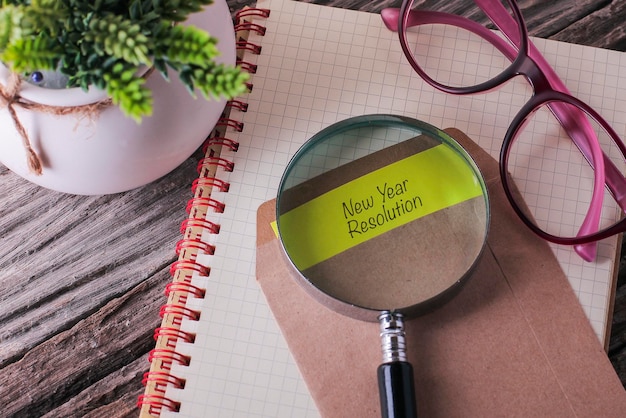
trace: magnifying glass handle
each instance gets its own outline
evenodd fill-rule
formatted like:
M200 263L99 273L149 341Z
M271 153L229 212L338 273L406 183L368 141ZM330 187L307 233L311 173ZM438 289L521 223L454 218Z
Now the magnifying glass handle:
M413 369L411 363L400 361L382 364L378 368L378 380L381 408L381 414L382 418L416 418L417 416L413 375Z
M413 372L412 366L407 360L403 318L403 314L386 311L379 315L381 341L383 354L383 362L377 369L382 418L417 418Z

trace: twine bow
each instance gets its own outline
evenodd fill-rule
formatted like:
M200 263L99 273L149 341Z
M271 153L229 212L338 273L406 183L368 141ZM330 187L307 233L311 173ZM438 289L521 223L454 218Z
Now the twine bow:
M24 100L20 97L19 93L21 82L20 77L15 73L11 72L6 86L0 85L0 97L2 106L6 106L9 113L10 114L16 129L22 139L23 146L26 152L28 166L30 171L37 175L42 175L42 165L41 160L32 147L26 130L20 121L15 110L16 105L26 108L31 108L31 103Z
M26 154L28 169L37 176L43 174L43 167L41 159L37 153L32 147L27 131L21 122L15 110L16 106L29 110L42 111L57 115L65 115L73 113L82 113L88 115L92 115L105 107L109 106L112 102L110 98L105 99L94 103L84 105L67 107L46 105L30 101L20 96L21 79L18 74L11 72L5 85L0 84L0 107L6 107L11 117L15 127L21 138Z

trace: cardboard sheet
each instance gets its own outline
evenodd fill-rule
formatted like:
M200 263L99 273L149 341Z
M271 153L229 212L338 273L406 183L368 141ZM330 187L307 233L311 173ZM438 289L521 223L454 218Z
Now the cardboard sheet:
M446 130L469 151L479 165L488 184L492 215L487 247L476 269L463 289L450 302L431 313L409 320L406 325L409 360L414 366L418 413L424 417L546 416L621 417L626 409L626 394L567 280L547 244L523 226L511 209L501 189L497 162L458 130ZM258 213L257 280L323 417L379 417L376 369L381 360L378 324L354 320L331 311L307 294L296 281L295 274L285 260L279 243L270 226L275 214L275 201L261 205Z

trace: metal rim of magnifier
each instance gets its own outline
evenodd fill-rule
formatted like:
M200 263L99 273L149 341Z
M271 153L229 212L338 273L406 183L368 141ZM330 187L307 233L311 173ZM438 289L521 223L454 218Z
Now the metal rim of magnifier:
M418 134L427 134L437 138L443 143L453 148L467 163L471 167L481 184L485 206L485 225L481 248L468 269L450 286L435 296L408 306L394 308L391 312L398 312L408 317L415 317L431 311L444 304L458 293L471 275L482 256L485 248L490 224L490 210L488 193L484 178L480 169L474 160L469 154L458 142L445 132L425 122L409 117L385 114L375 114L352 117L333 124L317 133L304 143L291 159L280 180L276 202L276 221L279 239L283 255L291 267L299 283L309 295L327 307L339 313L355 319L371 322L378 322L379 313L386 311L357 305L340 299L326 293L304 276L294 264L282 240L280 219L281 195L284 185L296 163L306 154L310 147L320 141L326 140L330 135L336 135L349 130L366 127L387 127L392 128L414 130Z

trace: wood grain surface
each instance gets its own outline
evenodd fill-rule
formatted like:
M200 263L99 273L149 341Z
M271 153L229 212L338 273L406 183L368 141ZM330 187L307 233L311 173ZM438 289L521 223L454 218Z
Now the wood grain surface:
M147 353L154 347L153 332L160 325L159 308L165 301L163 290L170 280L169 265L176 260L175 244L180 237L179 226L186 217L185 206L191 196L191 183L197 176L195 168L200 156L199 152L161 180L137 190L108 196L75 196L50 191L28 183L0 165L0 415L10 417L40 416L53 417L121 417L138 415L137 398L143 391L142 376L149 368ZM626 2L602 0L519 0L532 35L626 51ZM626 386L626 267L622 263L616 300L609 355ZM315 2L330 6L378 12L384 7L399 6L399 1L331 0ZM464 0L440 2L456 10L464 10L471 2ZM228 0L233 12L253 1Z

